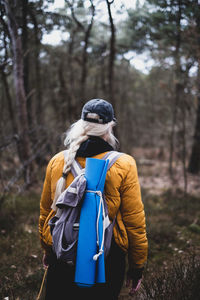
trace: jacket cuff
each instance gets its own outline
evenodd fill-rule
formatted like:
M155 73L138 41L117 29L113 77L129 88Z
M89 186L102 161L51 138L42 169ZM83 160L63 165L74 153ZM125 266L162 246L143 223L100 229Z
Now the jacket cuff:
M48 245L41 239L40 238L40 242L41 246L43 249L46 255L47 254L48 255L52 253L52 247Z
M133 268L128 270L127 275L127 276L133 280L137 281L142 278L143 270L144 272L144 267L140 268Z

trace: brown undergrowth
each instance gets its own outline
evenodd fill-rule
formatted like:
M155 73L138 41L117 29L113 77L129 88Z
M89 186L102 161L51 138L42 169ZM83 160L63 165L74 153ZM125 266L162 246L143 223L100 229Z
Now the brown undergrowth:
M167 174L167 170L161 164L161 169L159 174L159 160L154 167L150 163L149 166L140 162L138 164L138 171L142 189L142 196L145 209L147 225L147 231L149 243L149 250L148 261L145 270L141 289L138 292L132 299L145 300L157 299L174 300L195 300L200 298L199 294L200 268L199 262L200 250L200 199L197 193L185 193L179 186L161 186L157 187L154 181L155 176L164 178L161 174ZM40 190L37 186L37 188L18 196L8 195L1 208L0 217L0 299L13 300L31 300L35 299L39 289L44 271L41 264L42 256L42 252L40 248L37 225L38 223ZM127 288L123 287L120 297L120 300L130 299ZM151 187L142 183L146 180L151 183Z

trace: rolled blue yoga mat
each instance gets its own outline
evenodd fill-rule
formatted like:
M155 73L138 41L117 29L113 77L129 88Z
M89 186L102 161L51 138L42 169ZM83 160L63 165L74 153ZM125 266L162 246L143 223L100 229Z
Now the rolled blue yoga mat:
M97 283L101 283L105 282L105 274L104 253L100 255L97 261L93 260L93 256L98 253L97 244L97 216L98 214L100 197L94 193L86 192L83 201L80 217L79 233L77 249L76 265L75 276L75 282L78 286L83 287L89 287ZM87 185L85 189L95 191L99 190L103 193L108 164L108 161L98 159L90 158L86 158L85 176L87 180ZM103 227L102 206L101 208L98 226L99 228L98 232L99 234L99 246L101 246L102 237L103 231Z

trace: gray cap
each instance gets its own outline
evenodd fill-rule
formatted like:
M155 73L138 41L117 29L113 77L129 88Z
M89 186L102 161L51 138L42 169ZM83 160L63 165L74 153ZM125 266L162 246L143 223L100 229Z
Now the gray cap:
M83 106L81 117L81 119L82 119L89 122L104 124L108 123L112 121L116 121L115 117L114 119L114 111L112 105L108 102L102 99L93 99L89 101ZM92 115L89 114L94 113L100 118L93 118Z

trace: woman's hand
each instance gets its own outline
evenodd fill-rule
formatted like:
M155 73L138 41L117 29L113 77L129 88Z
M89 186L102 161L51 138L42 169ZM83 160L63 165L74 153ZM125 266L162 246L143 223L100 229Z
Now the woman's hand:
M47 254L45 253L44 253L42 261L43 262L43 266L45 269L48 268L49 264L49 258Z
M129 295L133 296L139 289L140 288L142 279L136 280L135 280L128 278L126 282L126 286L130 288Z
M129 287L130 288L129 295L133 296L139 289L140 288L142 279L136 280L129 278L127 278L126 283L126 287Z

